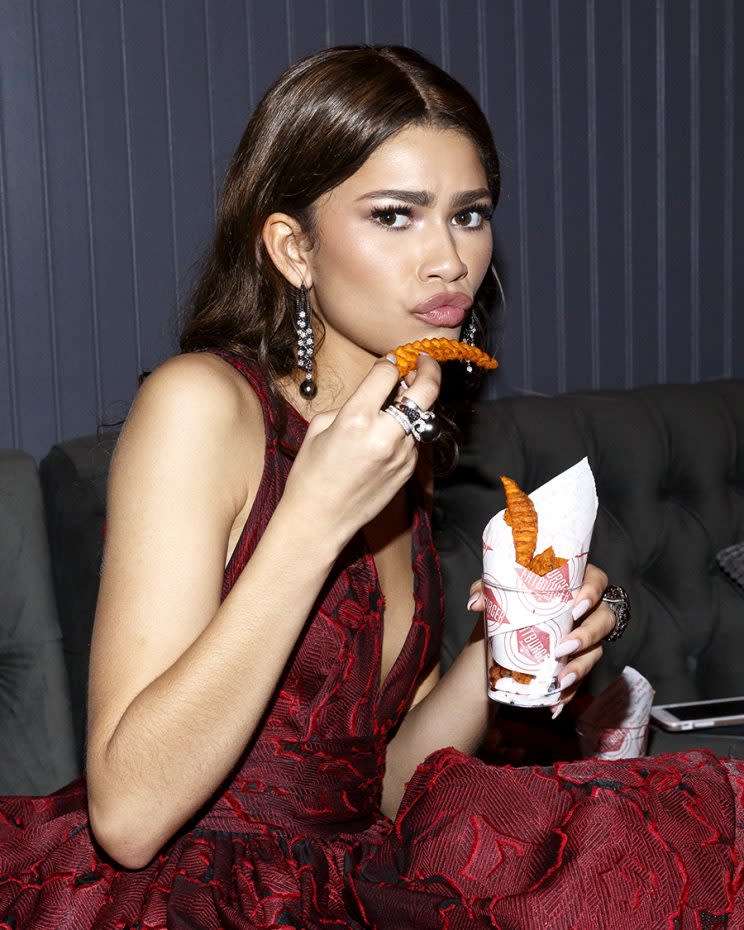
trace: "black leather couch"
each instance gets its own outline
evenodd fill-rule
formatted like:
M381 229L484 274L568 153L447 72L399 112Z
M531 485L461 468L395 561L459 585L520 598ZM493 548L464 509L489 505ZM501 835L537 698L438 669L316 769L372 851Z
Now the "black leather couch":
M43 793L53 790L75 776L80 768L73 738L70 700L60 625L58 621L45 528L42 495L35 461L28 454L15 450L0 450L0 744L0 793Z
M480 573L480 536L486 521L504 504L498 475L508 474L530 491L587 454L596 477L600 506L590 558L630 592L635 618L624 638L607 649L588 686L596 693L630 663L654 684L659 702L744 694L744 594L718 568L715 557L718 550L744 539L744 380L545 397L510 397L477 405L455 473L438 483L433 521L445 577L448 613L443 660L446 668L473 627L473 616L465 610L469 585ZM54 446L40 467L57 613L51 596L35 605L53 639L61 633L70 688L76 766L82 766L88 653L102 551L106 479L115 436L80 438ZM70 771L69 705L63 679L59 677L60 642L42 660L56 667L45 693L24 693L26 703L41 699L45 706L25 719L41 724L37 747L47 739L47 754L56 758L37 787L51 791ZM20 600L6 601L4 629L16 629ZM25 560L43 567L45 553L38 540ZM6 676L5 690L21 692L20 679ZM39 500L25 515L40 526ZM684 747L657 740L654 751ZM41 765L37 748L27 753L32 765ZM0 716L0 733L6 738L7 719ZM53 704L62 720L47 717ZM0 762L0 792L7 791ZM10 559L6 572L9 579L15 570ZM36 619L23 622L32 631ZM703 740L718 749L714 737ZM537 712L525 711L530 722Z

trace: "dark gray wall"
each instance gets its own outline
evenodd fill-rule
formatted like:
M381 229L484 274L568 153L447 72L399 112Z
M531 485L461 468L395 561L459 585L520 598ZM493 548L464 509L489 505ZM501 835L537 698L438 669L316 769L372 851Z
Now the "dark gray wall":
M151 368L175 349L176 309L187 294L194 262L208 237L221 177L253 104L275 76L298 56L334 43L404 41L448 68L475 93L489 117L503 158L504 195L495 217L497 248L509 295L503 367L488 389L543 392L744 375L744 324L737 308L744 289L744 62L744 3L726 0L249 0L2 0L0 15L0 446L17 446L41 457L55 440L92 432L99 422L124 416L141 368Z

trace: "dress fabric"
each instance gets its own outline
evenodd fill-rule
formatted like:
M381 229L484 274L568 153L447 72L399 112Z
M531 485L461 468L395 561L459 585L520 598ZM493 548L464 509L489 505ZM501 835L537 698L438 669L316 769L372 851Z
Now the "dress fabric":
M446 747L424 759L409 783L394 822L379 812L386 745L402 719L415 687L437 662L443 622L443 596L439 564L423 502L415 501L412 540L415 616L399 657L380 687L383 601L373 559L360 532L338 559L280 680L262 724L230 778L208 809L173 838L149 866L139 871L122 870L97 847L89 828L82 778L48 797L0 799L0 930L155 930L247 930L251 928L425 928L500 928L506 930L710 930L744 928L744 763L722 760L707 751L613 762L586 761L531 768L493 767ZM290 407L286 429L279 437L276 404L258 365L223 351L217 352L250 382L262 404L267 438L264 471L253 508L224 576L224 598L252 554L278 501L308 424Z

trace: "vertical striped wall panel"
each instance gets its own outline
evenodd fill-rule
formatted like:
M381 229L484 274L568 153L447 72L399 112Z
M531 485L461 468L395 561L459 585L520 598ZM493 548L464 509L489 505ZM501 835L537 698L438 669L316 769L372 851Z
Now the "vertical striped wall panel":
M363 42L411 44L448 69L472 91L489 117L502 157L503 193L494 221L496 260L508 293L501 370L488 381L487 393L556 391L744 375L744 318L738 307L744 285L744 109L744 6L734 0L281 0L66 0L8 0L0 6L0 446L21 447L41 457L56 440L82 434L125 416L141 370L152 368L175 349L181 309L210 233L225 166L256 100L293 59L329 45Z

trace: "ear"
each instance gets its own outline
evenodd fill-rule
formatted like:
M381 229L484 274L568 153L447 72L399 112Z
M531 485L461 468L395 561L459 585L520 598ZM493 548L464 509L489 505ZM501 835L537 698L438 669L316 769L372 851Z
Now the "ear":
M307 257L306 236L297 220L285 213L273 213L267 218L262 231L262 239L272 261L281 274L297 289L304 283L306 287L310 287L312 283Z

